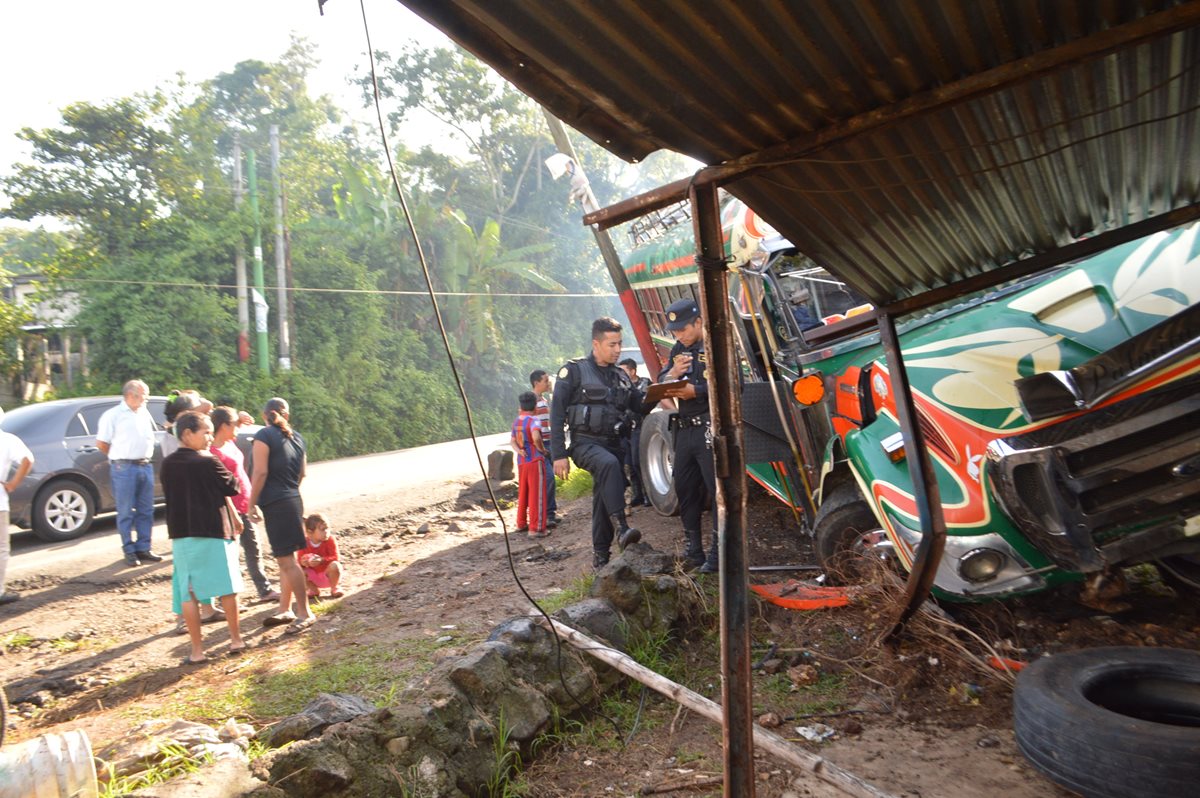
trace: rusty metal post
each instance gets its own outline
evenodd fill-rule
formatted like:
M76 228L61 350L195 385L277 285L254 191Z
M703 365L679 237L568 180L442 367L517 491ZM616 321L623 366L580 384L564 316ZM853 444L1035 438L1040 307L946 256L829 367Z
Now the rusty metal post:
M724 768L724 795L728 798L753 798L755 792L753 753L753 714L749 625L745 494L745 470L740 389L740 364L733 340L717 186L708 183L689 190L697 252L700 303L703 315L716 479L715 511L718 518L720 565L721 656Z
M890 637L900 631L928 596L944 551L946 528L937 480L917 417L893 315L883 312L878 317L881 342L885 353L900 426L904 441L908 467L922 532L906 587L904 610L885 637Z

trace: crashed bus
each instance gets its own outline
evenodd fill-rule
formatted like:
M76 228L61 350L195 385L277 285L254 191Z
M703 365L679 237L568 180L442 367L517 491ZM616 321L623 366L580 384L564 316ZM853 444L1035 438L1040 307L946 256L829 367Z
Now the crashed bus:
M934 584L935 594L954 601L1005 598L1072 581L1100 580L1131 564L1153 563L1176 588L1200 590L1200 228L1197 224L1144 237L1082 260L932 308L900 324L900 340L929 457L933 461L946 520L946 542ZM821 565L832 575L849 576L859 558L874 556L910 568L921 536L888 363L869 321L874 309L862 296L807 258L741 202L727 195L722 202L723 238L731 271L728 301L742 373L747 475L772 495L794 507ZM696 297L697 271L687 206L680 206L632 228L642 244L625 260L625 273L642 312L630 324L646 329L661 358L671 343L663 308L683 296ZM671 485L669 411L649 415L641 437L642 476L651 502L665 515L677 510Z

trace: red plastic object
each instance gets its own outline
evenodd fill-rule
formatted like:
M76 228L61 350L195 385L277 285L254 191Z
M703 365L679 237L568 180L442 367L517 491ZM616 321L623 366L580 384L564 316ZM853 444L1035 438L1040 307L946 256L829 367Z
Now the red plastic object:
M851 602L847 588L839 587L823 587L811 586L792 580L781 583L758 585L751 585L750 589L761 596L764 600L781 607L798 610L808 610L830 608L845 606Z

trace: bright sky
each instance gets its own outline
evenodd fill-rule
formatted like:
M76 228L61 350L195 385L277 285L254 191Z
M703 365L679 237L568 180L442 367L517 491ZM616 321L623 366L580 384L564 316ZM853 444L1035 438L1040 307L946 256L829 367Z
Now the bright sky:
M358 118L370 118L360 109L359 90L348 87L346 80L367 60L359 0L329 0L321 17L316 0L121 0L113 3L96 0L23 0L4 4L0 37L0 74L4 75L3 104L0 111L0 174L9 174L13 163L27 160L28 148L14 136L23 127L43 128L57 125L59 109L75 101L102 102L174 82L178 71L194 82L208 79L246 59L275 60L287 49L292 31L315 43L320 64L310 76L310 91L333 96L338 105ZM427 46L449 44L446 38L395 0L365 0L374 49L394 52L412 38Z

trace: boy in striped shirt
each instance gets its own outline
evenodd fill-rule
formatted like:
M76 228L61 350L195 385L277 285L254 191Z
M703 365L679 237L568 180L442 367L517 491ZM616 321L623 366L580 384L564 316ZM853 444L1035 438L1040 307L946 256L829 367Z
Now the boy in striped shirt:
M537 397L535 412L541 426L542 440L546 451L550 451L551 442L550 438L551 432L549 403L546 397L551 394L551 387L550 378L547 372L539 369L533 371L529 377L532 391ZM552 467L546 467L545 472L545 494L547 498L547 528L554 529L558 525L556 497L556 482Z
M542 538L547 536L546 494L545 489L546 452L542 438L540 425L535 415L536 397L532 392L523 392L519 398L521 411L512 426L511 443L517 453L518 469L518 485L517 532L527 532L531 538Z

